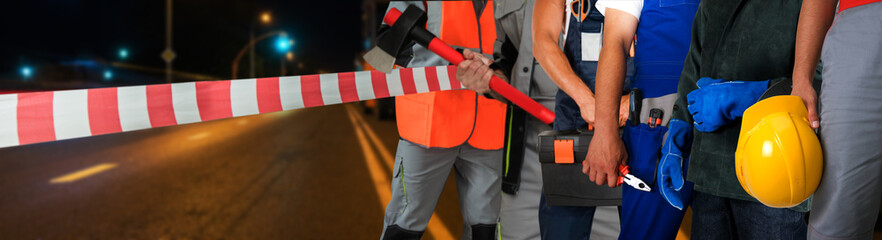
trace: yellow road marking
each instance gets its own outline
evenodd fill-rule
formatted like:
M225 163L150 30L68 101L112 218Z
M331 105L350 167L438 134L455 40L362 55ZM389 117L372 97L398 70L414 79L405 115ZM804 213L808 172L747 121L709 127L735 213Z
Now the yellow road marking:
M81 170L68 174L51 179L50 183L56 184L61 183L67 183L79 180L111 169L117 167L117 164L113 163L103 163Z
M376 191L380 201L381 207L385 209L385 205L391 200L390 180L391 176L386 175L381 167L373 149L370 146L364 132L367 132L374 145L380 152L386 163L386 167L392 170L393 158L389 150L384 147L370 125L366 123L351 105L345 105L349 116L355 130L366 159L368 162L368 168L375 186ZM426 230L435 239L455 239L451 232L436 213L433 213Z
M360 125L356 121L350 111L349 115L359 141L362 150L367 162L369 172L374 183L376 192L380 202L382 204L388 203L391 198L391 193L388 189L390 182L386 177L373 150L369 144L364 134Z
M374 131L358 113L353 111L353 115L359 120L357 121L364 124L367 135L370 139L375 145L378 148L381 155L385 161L386 165L389 169L393 169L392 167L394 163L394 159L393 156L387 148L383 147L382 143L379 138ZM346 109L351 109L348 104Z

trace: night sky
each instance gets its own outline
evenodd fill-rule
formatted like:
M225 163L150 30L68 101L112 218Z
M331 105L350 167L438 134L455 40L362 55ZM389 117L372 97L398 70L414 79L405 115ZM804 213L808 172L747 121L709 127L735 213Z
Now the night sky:
M284 1L280 0L246 1L217 0L211 1L187 0L174 0L173 48L177 54L174 64L175 70L214 76L224 79L230 79L230 65L236 54L248 41L250 27L255 24L257 35L275 30L285 30L295 39L294 52L296 59L288 71L288 75L316 73L321 70L329 72L353 71L355 60L364 48L362 33L362 0L328 1ZM129 50L129 58L123 62L162 69L165 63L159 56L165 46L165 0L138 1L126 0L81 1L75 0L37 0L4 2L4 14L0 15L3 36L0 40L0 81L11 81L18 77L22 65L36 65L83 60L102 62L118 61L117 52L121 47ZM270 39L257 44L258 75L276 76L284 54L276 51ZM260 12L271 12L273 19L270 25L257 24ZM240 79L247 75L248 65L247 54L240 63ZM296 63L303 63L305 69L297 70ZM385 9L381 3L379 9Z

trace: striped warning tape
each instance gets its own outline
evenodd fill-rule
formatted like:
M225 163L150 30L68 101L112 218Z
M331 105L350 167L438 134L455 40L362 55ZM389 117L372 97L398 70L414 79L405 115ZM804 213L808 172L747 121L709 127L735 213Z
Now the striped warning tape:
M456 66L441 66L437 67L401 68L387 74L377 71L367 71L312 75L234 80L195 82L107 88L25 93L0 95L0 147L5 147L152 128L207 121L218 119L381 98L434 91L457 89L463 88L455 78Z

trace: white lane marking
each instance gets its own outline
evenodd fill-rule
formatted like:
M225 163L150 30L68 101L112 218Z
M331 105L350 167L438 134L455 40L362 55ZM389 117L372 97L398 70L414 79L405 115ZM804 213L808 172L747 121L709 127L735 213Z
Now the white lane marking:
M54 92L53 101L53 117L57 121L53 121L56 135L56 140L68 139L88 136L92 136L90 128L88 113L88 94L87 90L71 90L67 91L60 91Z
M368 144L363 132L367 132L370 137L373 144L379 150L385 161L385 167L391 171L393 170L392 166L394 162L389 150L383 146L373 130L364 120L351 105L346 105L347 112L354 127L365 156L377 192L380 199L381 207L385 208L385 204L391 200L390 180L391 176L385 174L380 167L377 159L372 148ZM451 231L444 223L442 219L438 216L437 212L433 212L427 227L427 230L434 239L455 239Z
M4 126L0 130L0 148L8 146L12 146L19 145L19 141L17 121L17 116L18 94L6 94L4 95L0 95L0 126Z
M230 91L231 103L232 116L234 117L258 114L259 110L257 96L256 79L246 79L242 80L235 80L231 81Z
M294 76L290 77L279 77L279 84L280 98L283 110L299 109L304 107L301 90L300 76Z
M117 97L120 121L122 131L130 131L151 128L151 123L149 117L149 113L147 105L146 88L145 86L134 86L130 87L121 87L117 88Z
M197 101L195 83L191 82L187 83L181 83L171 84L172 95L174 114L178 124L182 124L200 122L202 121L199 111Z
M109 170L118 166L117 164L113 163L103 163L97 165L74 172L51 179L49 182L53 184L66 183L75 181Z

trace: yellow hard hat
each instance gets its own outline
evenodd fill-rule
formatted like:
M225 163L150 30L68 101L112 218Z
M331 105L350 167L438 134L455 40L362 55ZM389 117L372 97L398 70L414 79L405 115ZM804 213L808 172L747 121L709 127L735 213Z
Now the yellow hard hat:
M745 191L767 206L779 208L787 208L795 206L809 198L817 188L822 174L823 157L819 140L806 118L807 110L800 97L789 95L769 97L760 101L749 108L743 114L741 130L735 155L735 165L737 178Z

